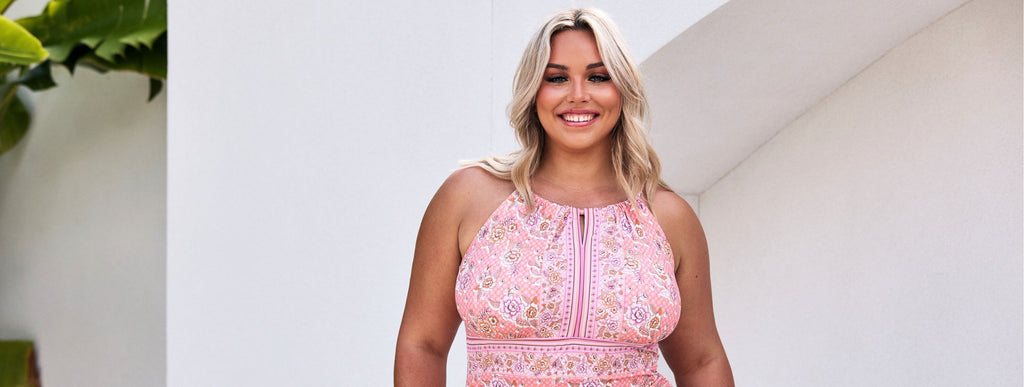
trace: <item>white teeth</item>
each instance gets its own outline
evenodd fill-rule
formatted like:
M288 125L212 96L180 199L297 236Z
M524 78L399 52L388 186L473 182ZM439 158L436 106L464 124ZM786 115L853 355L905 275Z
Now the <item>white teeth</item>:
M572 122L585 122L589 121L593 119L595 115L593 114L565 114L561 116L567 121Z

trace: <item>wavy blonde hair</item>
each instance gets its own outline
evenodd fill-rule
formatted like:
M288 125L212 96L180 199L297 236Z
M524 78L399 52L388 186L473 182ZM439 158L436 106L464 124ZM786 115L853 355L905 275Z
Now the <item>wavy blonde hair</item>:
M536 111L536 96L550 57L552 36L567 30L585 30L593 33L601 58L621 96L621 113L619 121L611 132L612 140L611 158L617 179L633 205L641 193L650 200L659 186L667 188L660 178L661 164L647 138L648 104L639 72L617 27L604 12L592 8L566 9L551 16L527 46L516 71L513 98L507 109L511 125L522 148L505 156L491 157L463 162L464 167L478 166L501 179L511 180L530 208L534 205L530 179L539 165L544 147L545 135Z

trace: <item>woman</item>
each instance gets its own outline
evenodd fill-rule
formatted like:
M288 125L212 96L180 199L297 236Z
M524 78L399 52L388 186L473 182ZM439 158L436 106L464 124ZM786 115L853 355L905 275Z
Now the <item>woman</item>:
M714 323L706 242L699 221L688 204L659 181L660 164L645 136L646 100L636 68L616 27L602 11L576 8L552 16L527 48L517 70L509 118L524 149L505 157L478 160L453 173L440 188L425 212L416 245L410 288L396 350L395 384L402 386L444 386L447 354L460 322L466 323L469 364L467 386L666 386L670 383L656 371L659 346L679 385L719 386L732 384L731 370Z

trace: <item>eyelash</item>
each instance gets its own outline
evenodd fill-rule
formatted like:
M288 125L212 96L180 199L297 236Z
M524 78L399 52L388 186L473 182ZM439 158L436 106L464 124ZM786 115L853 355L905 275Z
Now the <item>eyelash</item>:
M557 76L553 76L546 78L546 81L550 83L560 83L564 82L568 80L567 77L560 75L555 75Z
M600 83L610 81L611 79L610 77L602 75L595 75L588 76L588 81L596 83ZM556 75L549 77L544 80L551 83L560 83L565 82L569 79L563 75Z

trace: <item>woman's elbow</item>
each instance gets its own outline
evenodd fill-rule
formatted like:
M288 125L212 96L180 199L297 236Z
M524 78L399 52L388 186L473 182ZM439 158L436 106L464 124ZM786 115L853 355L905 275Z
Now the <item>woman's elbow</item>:
M674 370L676 382L679 387L688 386L700 386L731 387L735 386L730 364L727 357L723 351L703 356L696 361L687 366L683 367L679 370Z

